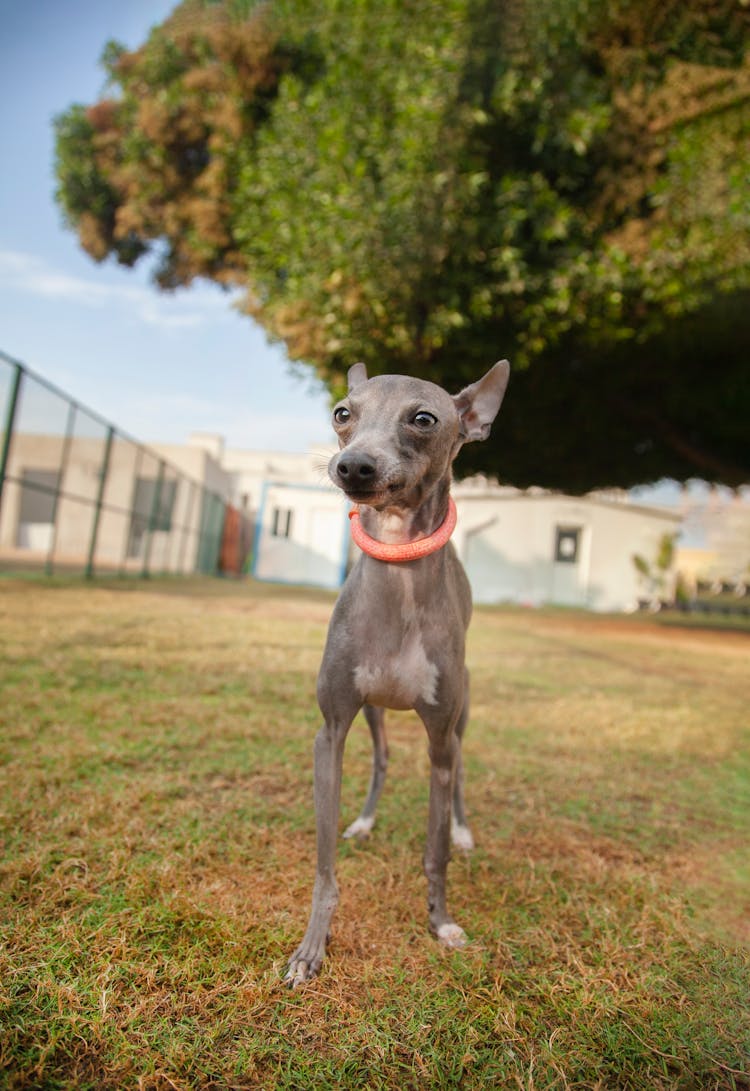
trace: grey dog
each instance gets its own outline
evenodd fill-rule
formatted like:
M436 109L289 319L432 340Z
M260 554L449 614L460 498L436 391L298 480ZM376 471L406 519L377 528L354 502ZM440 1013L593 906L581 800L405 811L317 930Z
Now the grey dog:
M373 778L364 808L344 836L363 836L371 830L387 762L383 708L416 710L428 734L431 769L428 828L424 864L428 887L429 927L441 943L453 949L466 944L466 933L451 917L446 906L446 875L451 837L455 846L469 850L474 844L464 813L461 744L468 713L468 674L465 667L465 636L471 613L471 596L467 577L448 538L455 513L450 493L452 463L464 442L486 439L505 393L510 369L506 360L497 363L481 379L454 396L431 382L394 374L368 378L364 364L355 364L348 372L348 396L334 408L333 421L341 450L329 461L329 476L359 508L359 540L365 550L352 568L334 608L318 681L318 700L325 721L314 743L314 793L317 835L317 867L309 923L304 938L289 961L285 981L294 988L316 975L323 961L331 921L338 899L335 862L344 744L354 717L363 708L374 741Z

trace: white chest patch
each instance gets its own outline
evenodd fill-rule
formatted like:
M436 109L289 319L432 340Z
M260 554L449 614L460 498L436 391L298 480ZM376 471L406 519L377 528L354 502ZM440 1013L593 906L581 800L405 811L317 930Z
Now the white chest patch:
M428 659L423 642L415 608L412 578L409 573L399 570L395 574L401 585L401 616L397 622L402 628L402 639L398 652L382 659L377 658L377 651L373 649L354 670L355 685L365 703L396 709L411 709L420 701L433 705L438 704L438 691L439 675L437 665Z
M437 704L439 676L437 666L428 660L421 640L417 637L403 643L398 655L381 663L369 661L357 666L354 671L355 684L364 702L378 706L399 709L411 709L420 701L433 705Z

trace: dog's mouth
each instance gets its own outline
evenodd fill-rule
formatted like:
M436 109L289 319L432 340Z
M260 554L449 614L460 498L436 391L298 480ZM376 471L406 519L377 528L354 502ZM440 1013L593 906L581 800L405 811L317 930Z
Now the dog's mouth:
M399 481L369 489L347 489L343 490L348 499L354 503L378 508L387 505L404 488L404 482Z

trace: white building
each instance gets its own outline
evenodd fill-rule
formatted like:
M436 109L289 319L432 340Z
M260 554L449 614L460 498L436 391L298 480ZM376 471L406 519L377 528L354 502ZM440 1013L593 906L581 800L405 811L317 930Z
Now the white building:
M326 468L334 447L297 454L225 449L222 437L200 434L185 445L155 445L146 450L118 440L110 452L106 488L98 524L96 567L141 570L147 553L157 571L212 571L228 503L237 510L241 534L233 571L246 567L257 579L337 589L342 583L354 553L348 530L348 504L342 493L329 482ZM556 604L605 611L631 610L646 593L632 559L634 554L655 561L663 536L679 533L681 512L633 503L624 492L594 493L584 497L571 497L538 489L520 491L476 477L453 486L459 521L453 539L471 582L476 603ZM7 483L0 527L0 554L10 557L48 553L54 545L56 557L67 559L86 555L105 441L76 438L65 446L64 472L60 478L61 438L19 434L14 439L11 467L15 481ZM56 501L53 488L39 492L46 475L62 485L61 499ZM153 491L160 489L159 520L153 525ZM201 558L206 528L210 530L211 557ZM205 497L215 497L216 512L205 513Z
M453 493L458 511L458 524L453 540L471 582L476 603L511 602L538 605L547 603L609 611L633 609L644 593L632 557L636 554L655 559L662 536L677 534L681 517L676 512L630 503L625 492L601 493L579 498L538 490L520 491L477 478L454 485ZM327 479L326 466L335 448L313 450L304 456L214 449L232 483L232 501L255 521L252 575L261 580L306 584L335 589L342 583L355 549L348 538L348 501ZM190 440L205 447L216 439L203 436Z
M481 603L511 602L537 606L547 604L583 607L599 611L618 611L634 609L644 594L632 555L655 559L662 536L677 534L681 517L675 513L636 505L606 494L573 497L539 490L523 491L488 485L478 488L469 482L454 487L459 522L453 539L470 580L475 601Z
M349 560L348 504L338 489L311 484L301 484L267 481L262 490L260 507L256 519L251 571L255 578L268 581L311 585L335 590L343 583Z

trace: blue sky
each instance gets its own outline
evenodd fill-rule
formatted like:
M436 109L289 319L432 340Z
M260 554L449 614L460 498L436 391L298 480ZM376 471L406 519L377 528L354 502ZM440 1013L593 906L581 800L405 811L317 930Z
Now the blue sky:
M208 284L172 295L161 294L150 284L148 268L124 269L112 263L97 266L79 247L74 233L64 229L54 198L52 118L74 102L93 103L101 94L105 76L98 62L105 43L113 38L132 48L141 44L150 29L171 11L177 0L126 0L120 5L94 0L0 0L0 133L3 165L0 171L0 348L127 432L144 441L185 442L192 430L222 433L231 446L299 451L331 439L327 395L312 378L293 375L282 347L268 345L262 329L233 310L226 294Z

